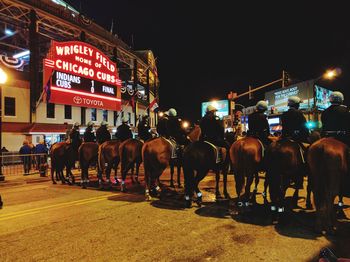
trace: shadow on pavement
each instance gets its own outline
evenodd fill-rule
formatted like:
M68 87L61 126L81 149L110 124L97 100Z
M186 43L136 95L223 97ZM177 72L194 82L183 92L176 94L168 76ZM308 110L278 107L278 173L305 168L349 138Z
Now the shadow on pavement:
M221 201L213 202L203 202L202 205L204 206L199 208L194 212L198 215L205 217L210 217L227 219L230 218L229 206L229 202L227 199L226 201L222 200Z
M175 210L181 210L185 209L185 204L183 198L183 194L182 194L178 192L174 189L168 188L163 185L162 190L161 196L159 200L155 200L150 203L154 207L162 209Z

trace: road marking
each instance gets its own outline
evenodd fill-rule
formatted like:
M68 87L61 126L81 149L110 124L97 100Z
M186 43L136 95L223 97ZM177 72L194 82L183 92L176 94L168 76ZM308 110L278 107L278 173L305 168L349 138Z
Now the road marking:
M0 221L4 221L6 220L24 216L38 213L46 210L59 208L75 206L87 204L102 201L107 199L112 196L116 196L116 194L109 194L111 195L107 195L96 197L85 199L78 200L62 203L36 208L20 211L13 212L6 214L0 215Z

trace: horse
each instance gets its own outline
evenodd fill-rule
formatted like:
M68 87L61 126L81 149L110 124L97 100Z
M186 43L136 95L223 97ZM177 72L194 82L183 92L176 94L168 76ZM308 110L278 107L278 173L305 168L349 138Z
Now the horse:
M297 205L299 191L298 187L302 187L304 177L308 172L304 157L304 153L301 149L300 145L296 142L287 138L283 138L270 144L266 151L266 178L265 182L268 184L271 201L271 211L276 211L279 213L283 213L285 209L285 196L287 188L294 182L295 186L295 190L292 198L293 200L293 205ZM308 182L307 191L307 207L310 208L311 204L310 196L311 192L311 186Z
M99 188L102 189L103 187L102 182L102 177L104 172L106 173L106 177L108 186L109 188L111 186L110 181L110 174L113 167L115 170L115 183L119 185L119 182L117 178L117 170L120 160L119 149L120 141L118 140L110 140L112 141L107 141L103 143L99 146L98 155L98 162L99 170L98 174ZM106 165L107 163L107 167L106 169Z
M50 149L51 167L51 177L53 184L57 184L54 177L56 173L56 180L61 180L61 184L65 184L66 180L67 179L70 184L73 183L74 185L74 177L71 171L71 170L74 166L76 157L76 153L70 143L63 142L59 142L53 144ZM63 171L66 166L66 179L64 178ZM71 183L69 179L73 180L72 181Z
M258 176L258 171L262 170L263 151L263 147L260 141L256 138L248 136L249 137L244 137L234 142L230 148L229 154L233 171L235 177L235 181L237 197L237 205L240 207L245 206L249 206L251 202L255 202L257 190ZM252 195L250 191L251 185L253 183L254 177L256 185Z
M142 163L142 150L143 142L137 139L127 139L120 144L119 148L119 152L121 164L121 171L122 177L121 190L122 192L126 192L125 180L126 178L127 173L131 168L131 175L132 183L139 183L138 177L140 164ZM134 165L136 168L136 177L134 181L134 178Z
M184 147L180 145L178 152L177 151L178 157L177 159L172 159L170 162L170 176L171 174L170 183L170 187L175 187L174 185L174 181L173 177L174 173L174 168L176 165L177 171L177 183L179 188L181 188L182 187L181 182L181 177L180 179L181 173L181 168L183 165L183 153ZM191 142L198 141L201 134L201 130L199 125L195 125L191 131L187 134L187 142Z
M345 180L349 170L349 147L343 143L334 138L329 137L327 138L323 138L310 146L307 157L310 170L310 178L312 182L312 187L314 195L314 201L316 209L316 221L315 228L318 233L324 231L332 234L335 232L336 216L333 208L334 204L334 200L337 195L339 195L339 200L341 204L344 190Z
M171 153L172 149L170 144L167 140L162 137L151 139L145 142L142 148L142 159L144 164L145 180L145 196L147 201L152 199L150 195L150 189L155 189L156 193L160 193L159 180L160 176L163 172L169 165L171 158ZM155 187L156 180L159 184Z
M79 160L81 171L81 185L84 190L89 182L88 173L88 169L91 164L96 163L97 163L98 157L98 144L94 142L85 142L83 143L82 143L78 150L79 154Z
M225 198L229 199L230 197L227 190L227 178L229 159L227 152L225 148L221 148L222 153L222 157L221 161L217 164L217 147L216 149L209 143L205 141L195 141L187 146L184 151L183 160L183 164L185 183L185 199L186 207L190 208L192 204L192 199L194 191L196 192L197 198L196 202L198 206L201 206L202 200L202 194L199 188L199 182L204 179L210 169L214 171L216 175L216 200L221 198L220 190L219 189L220 175L221 171L223 175L224 189L223 189Z

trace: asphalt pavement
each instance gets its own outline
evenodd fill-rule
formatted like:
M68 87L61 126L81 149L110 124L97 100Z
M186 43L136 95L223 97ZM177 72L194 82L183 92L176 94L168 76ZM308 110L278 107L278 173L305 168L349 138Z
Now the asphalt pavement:
M309 211L305 209L305 192L301 191L298 208L286 213L285 225L271 224L271 217L268 207L263 205L262 190L263 180L260 181L257 205L243 215L235 212L234 201L215 201L215 177L211 173L199 184L205 199L203 204L200 208L195 205L190 209L184 209L183 188L169 188L169 170L160 178L164 186L162 199L147 202L144 197L143 176L141 175L141 185L133 184L127 179L128 193L121 193L119 186L113 186L111 190L99 190L93 181L88 189L82 189L77 185L53 185L46 176L42 179L39 175L8 177L5 183L0 182L0 193L5 204L0 211L0 261L316 261L319 251L324 247L330 247L338 256L350 257L350 220L340 219L336 236L322 236L313 232L315 214L314 210ZM229 175L229 190L232 198L235 198L234 177ZM350 199L345 197L345 214L350 218ZM294 190L290 189L287 195L291 195ZM90 180L94 181L97 177L93 176Z

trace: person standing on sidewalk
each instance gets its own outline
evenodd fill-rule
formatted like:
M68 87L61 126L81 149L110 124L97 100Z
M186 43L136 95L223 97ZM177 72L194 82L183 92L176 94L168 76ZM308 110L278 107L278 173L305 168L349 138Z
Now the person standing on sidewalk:
M31 164L31 156L32 149L29 145L29 142L26 140L24 140L23 145L20 149L19 152L20 155L23 155L21 156L23 163L24 171L24 175L28 175L30 170Z

